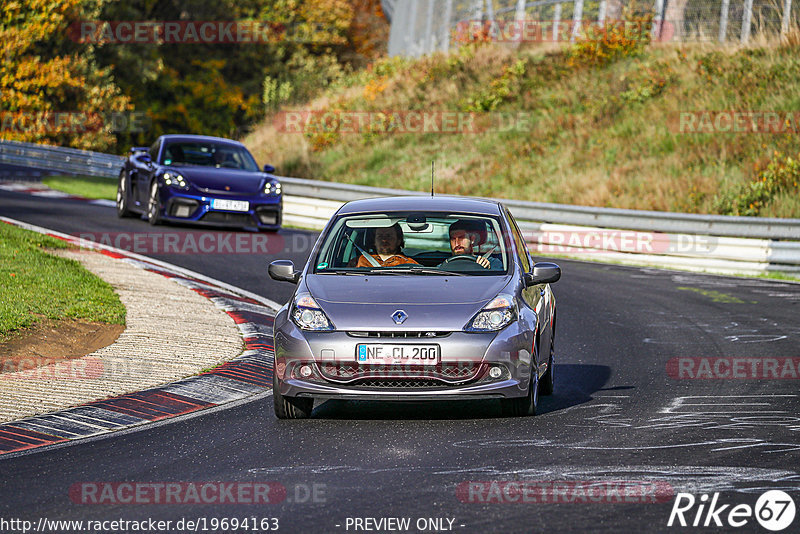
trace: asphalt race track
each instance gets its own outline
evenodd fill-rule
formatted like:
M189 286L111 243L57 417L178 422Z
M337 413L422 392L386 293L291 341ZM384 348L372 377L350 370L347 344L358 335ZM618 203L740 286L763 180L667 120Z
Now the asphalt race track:
M197 531L234 531L222 518L255 521L256 532L278 524L278 532L619 532L698 531L667 524L679 491L694 495L698 502L684 514L690 526L695 519L704 493L728 508L713 518L702 511L697 524L709 521L706 531L767 532L752 515L740 529L728 524L730 510L741 503L752 507L765 490L784 490L800 505L800 320L800 284L558 260L564 276L554 287L558 303L556 393L541 400L540 414L530 418L503 418L495 402L415 404L330 401L315 408L313 420L277 421L269 395L227 408L211 410L126 432L0 460L0 518L32 521L35 527L40 520L164 520L179 531L195 530L186 521L200 521ZM265 266L274 259L288 258L302 265L317 235L311 232L285 230L267 236L267 253L158 253L153 256L284 303L293 286L268 279ZM170 226L151 227L143 220L117 218L113 208L0 191L0 214L66 233L187 233L199 229ZM269 483L270 503L249 504L247 492L206 504L181 493L181 502L130 501L131 489L161 483L189 483L242 488ZM108 489L103 505L91 502ZM800 518L784 531L797 533ZM0 532L19 532L6 525Z

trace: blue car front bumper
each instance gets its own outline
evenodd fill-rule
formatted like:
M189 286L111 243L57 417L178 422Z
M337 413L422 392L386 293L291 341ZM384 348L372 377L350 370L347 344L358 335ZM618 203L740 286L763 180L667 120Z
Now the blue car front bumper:
M161 218L166 221L190 223L210 226L241 227L254 227L266 230L276 230L280 228L282 221L282 196L265 196L243 195L209 196L175 191L168 189L161 189L161 203L162 207ZM245 211L237 211L225 209L213 209L212 204L214 199L247 202L249 208Z

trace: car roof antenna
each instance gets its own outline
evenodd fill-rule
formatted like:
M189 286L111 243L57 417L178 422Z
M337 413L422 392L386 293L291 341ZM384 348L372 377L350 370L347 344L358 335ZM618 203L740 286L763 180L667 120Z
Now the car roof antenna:
M435 196L434 195L434 178L435 160L431 160L431 197Z

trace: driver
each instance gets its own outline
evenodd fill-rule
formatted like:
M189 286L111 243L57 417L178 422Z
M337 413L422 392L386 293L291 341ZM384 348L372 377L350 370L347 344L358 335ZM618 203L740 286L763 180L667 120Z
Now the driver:
M480 242L479 238L482 232L485 232L485 225L479 221L459 219L449 227L450 245L453 256L476 256L473 250L473 246L475 242ZM473 258L482 267L488 269L502 269L502 265L499 259L493 257L485 258L481 256Z
M415 264L420 265L417 261L402 254L401 250L404 245L403 232L398 222L389 227L381 227L376 229L374 243L376 253L372 255L381 266L387 267L405 264ZM364 255L360 255L356 267L372 267L372 265Z

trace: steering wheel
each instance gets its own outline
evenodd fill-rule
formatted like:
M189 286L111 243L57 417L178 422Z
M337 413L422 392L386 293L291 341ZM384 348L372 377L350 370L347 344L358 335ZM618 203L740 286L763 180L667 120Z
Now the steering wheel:
M478 258L476 256L467 254L459 255L452 256L444 261L442 265L453 262L464 261L469 261L477 263Z

